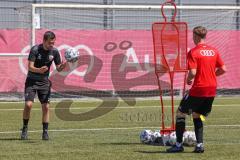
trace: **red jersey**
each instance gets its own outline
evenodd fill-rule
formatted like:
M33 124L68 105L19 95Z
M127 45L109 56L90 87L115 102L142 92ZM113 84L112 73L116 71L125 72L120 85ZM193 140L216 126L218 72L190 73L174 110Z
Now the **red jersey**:
M188 54L188 69L196 69L196 74L193 85L191 89L189 94L190 96L201 97L214 97L216 94L217 83L216 78L215 70L220 67L224 65L223 61L222 61L218 52L215 48L212 47L205 44L198 44L195 48L191 49L189 53Z

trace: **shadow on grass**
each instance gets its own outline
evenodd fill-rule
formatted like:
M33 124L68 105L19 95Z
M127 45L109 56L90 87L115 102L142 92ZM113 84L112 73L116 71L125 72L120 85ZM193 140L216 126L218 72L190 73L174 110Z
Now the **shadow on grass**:
M125 142L122 142L118 143L95 143L98 145L129 145L127 146L132 145L141 145L141 143L133 143Z
M193 154L193 152L187 151L186 151L179 153L169 153L165 151L134 151L134 152L148 154L157 154L161 153L168 154L187 154L185 153L189 154Z
M12 137L14 138L9 137L11 138L0 138L0 141L22 141L24 143L37 143L40 141L38 140L32 139L24 140L19 139L21 138Z
M0 141L20 141L22 139L18 138L14 137L16 138L0 138Z

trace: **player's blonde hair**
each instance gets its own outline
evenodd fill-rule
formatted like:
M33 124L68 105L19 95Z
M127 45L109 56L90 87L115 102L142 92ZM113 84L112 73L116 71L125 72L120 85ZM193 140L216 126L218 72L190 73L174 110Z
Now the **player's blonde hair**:
M200 38L205 39L207 34L207 29L205 27L201 26L198 26L193 29L193 33L199 36Z

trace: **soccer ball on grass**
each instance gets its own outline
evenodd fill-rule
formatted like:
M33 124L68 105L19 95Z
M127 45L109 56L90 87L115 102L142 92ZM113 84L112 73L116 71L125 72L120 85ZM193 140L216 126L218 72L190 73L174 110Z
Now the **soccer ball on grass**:
M185 131L183 135L184 141L183 139L183 144L187 146L194 146L196 143L196 139L195 132L191 131Z
M153 139L152 141L153 133L151 130L143 130L140 134L140 141L145 144L149 144L152 143Z

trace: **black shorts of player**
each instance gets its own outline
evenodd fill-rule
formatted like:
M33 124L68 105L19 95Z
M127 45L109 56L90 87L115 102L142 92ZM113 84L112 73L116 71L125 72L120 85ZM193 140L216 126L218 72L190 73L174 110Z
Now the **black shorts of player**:
M214 97L197 97L186 95L185 95L182 100L181 99L180 106L178 108L180 112L185 113L190 115L193 112L198 113L202 115L207 116L209 115L212 109L212 104L214 100Z
M39 80L27 78L25 84L25 101L34 101L34 100L36 93L37 93L39 101L41 102L41 104L45 103L49 103L49 101L51 93L51 81L47 79L43 79Z

